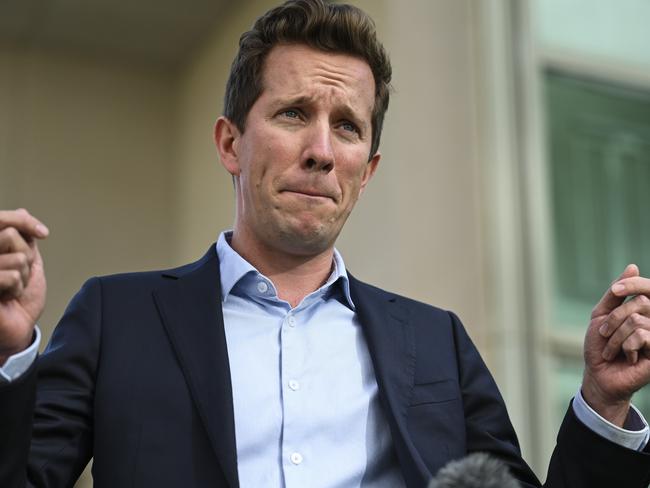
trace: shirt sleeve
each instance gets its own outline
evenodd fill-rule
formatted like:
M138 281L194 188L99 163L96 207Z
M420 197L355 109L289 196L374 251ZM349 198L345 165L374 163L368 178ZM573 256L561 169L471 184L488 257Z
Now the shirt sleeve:
M37 325L34 332L34 339L31 345L26 349L9 357L0 369L0 383L11 382L21 377L23 373L25 373L36 359L41 339L41 332Z
M624 428L619 427L606 420L597 413L587 404L579 389L572 403L574 412L579 420L594 432L607 439L621 446L634 450L639 451L645 448L648 442L650 435L650 429L646 420L636 407L632 405L627 419Z

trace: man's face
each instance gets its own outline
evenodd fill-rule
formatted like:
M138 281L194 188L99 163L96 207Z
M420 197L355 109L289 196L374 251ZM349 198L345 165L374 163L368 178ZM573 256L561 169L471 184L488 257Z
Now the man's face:
M368 162L371 140L371 117L374 101L375 84L371 69L365 61L348 55L327 53L301 45L279 45L272 49L266 59L263 75L263 91L249 112L244 133L236 132L232 145L232 157L223 164L236 177L237 209L235 232L243 232L257 243L280 251L298 255L317 254L331 248L363 189L375 170L379 159L378 153Z

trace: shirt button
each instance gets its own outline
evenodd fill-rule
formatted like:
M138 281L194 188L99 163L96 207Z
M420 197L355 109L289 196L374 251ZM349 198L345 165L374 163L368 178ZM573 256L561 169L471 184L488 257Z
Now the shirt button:
M295 327L296 323L296 320L294 316L289 316L287 320L290 327Z
M290 459L293 464L298 465L303 461L303 457L300 453L296 452L295 452L291 454Z
M289 384L289 388L294 391L297 391L300 387L300 385L298 381L294 380L290 380L288 384Z
M266 293L268 289L268 286L266 282L262 281L261 281L257 283L257 288L260 293Z

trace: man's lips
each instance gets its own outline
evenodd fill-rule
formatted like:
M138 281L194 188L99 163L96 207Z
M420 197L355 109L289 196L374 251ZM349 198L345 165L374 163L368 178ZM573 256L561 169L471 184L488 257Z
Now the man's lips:
M281 192L290 193L310 198L319 199L325 199L336 200L331 195L325 192L308 189L286 189Z

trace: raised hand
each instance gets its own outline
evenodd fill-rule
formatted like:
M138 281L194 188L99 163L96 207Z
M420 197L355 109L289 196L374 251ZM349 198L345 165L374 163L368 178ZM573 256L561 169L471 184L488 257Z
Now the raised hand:
M650 279L640 277L638 268L634 265L628 265L623 273L606 292L593 310L584 345L585 367L582 389L583 395L588 404L602 416L616 425L623 426L628 414L631 396L650 381Z
M44 308L46 293L46 284L42 259L35 240L47 237L49 231L42 223L23 209L8 211L0 211L0 365L4 364L8 357L27 348L31 343L35 324Z

